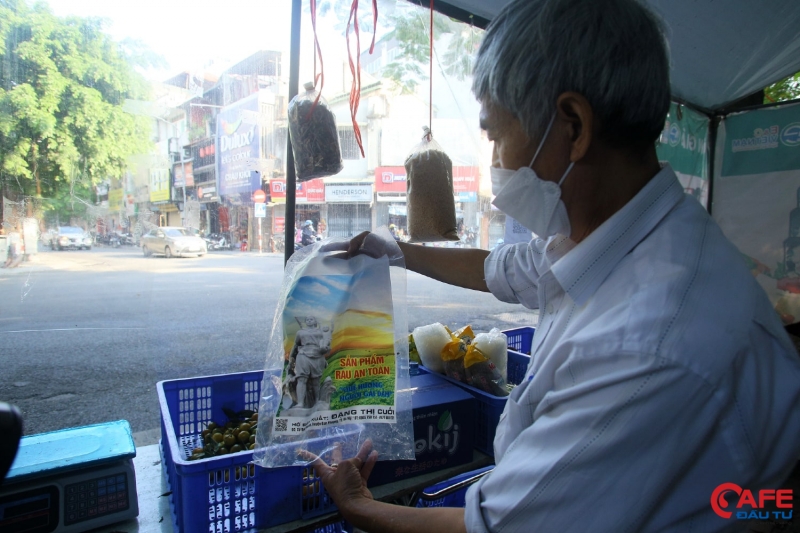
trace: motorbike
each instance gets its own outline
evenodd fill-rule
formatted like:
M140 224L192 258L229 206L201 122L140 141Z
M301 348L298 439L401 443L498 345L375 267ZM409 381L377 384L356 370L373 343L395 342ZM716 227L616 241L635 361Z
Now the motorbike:
M117 235L122 245L130 246L134 246L135 242L133 237L130 233L126 233L122 232L124 233L118 233Z
M103 234L97 234L95 237L95 243L112 247L117 248L121 245L121 241L119 236L115 233L107 233Z
M232 244L225 235L216 233L212 233L203 238L206 242L208 251L225 250L232 250Z

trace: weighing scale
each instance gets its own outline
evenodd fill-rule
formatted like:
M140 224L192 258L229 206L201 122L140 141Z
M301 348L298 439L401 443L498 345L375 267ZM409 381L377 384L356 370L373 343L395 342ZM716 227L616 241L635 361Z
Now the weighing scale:
M138 516L138 504L135 475L132 459L136 454L129 423L122 420L22 437L14 463L0 490L0 530L4 533L43 533L58 532L71 533L82 532Z

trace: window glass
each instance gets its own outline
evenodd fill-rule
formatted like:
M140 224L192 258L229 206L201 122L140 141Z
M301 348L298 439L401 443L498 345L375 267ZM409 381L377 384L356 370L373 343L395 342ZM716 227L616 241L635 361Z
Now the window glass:
M454 163L454 192L459 240L430 246L491 248L506 238L506 216L492 207L488 172L492 147L478 127L478 105L470 91L470 67L483 32L436 14L432 78L429 71L428 11L403 0L380 0L378 26L374 29L371 2L359 5L360 56L351 32L352 60L360 63L360 105L354 114L350 106L353 81L345 36L351 1L319 2L318 31L324 62L314 61L308 1L303 6L299 86L324 70L323 96L335 115L344 167L340 174L296 184L296 219L287 219L286 171L290 3L240 0L213 7L188 0L142 0L135 11L121 2L3 0L0 9L0 259L4 262L12 248L24 259L14 268L0 269L0 352L4 365L0 398L22 408L27 434L118 419L130 421L137 444L154 444L161 435L156 381L262 369L283 275L283 249L303 246L302 223L310 221L316 237L345 239L382 226L394 226L399 239L408 239L405 160L421 139L425 125ZM470 323L477 331L535 325L536 314L476 291L457 289L409 272L407 305L410 329L438 321L455 329ZM182 247L162 239L166 235L199 235L207 247ZM57 238L58 232L90 235L76 242ZM367 51L375 30L375 52Z

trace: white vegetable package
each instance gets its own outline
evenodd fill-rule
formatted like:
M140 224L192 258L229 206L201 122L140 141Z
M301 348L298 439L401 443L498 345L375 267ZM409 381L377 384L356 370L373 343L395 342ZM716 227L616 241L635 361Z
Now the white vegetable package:
M259 423L254 460L266 468L307 464L313 455L327 458L337 443L347 450L355 450L369 437L381 460L415 459L408 359L407 324L405 300L406 283L403 256L387 229L372 233L359 254L346 260L338 251L346 249L349 241L324 241L296 252L286 266L281 296L273 323L259 410Z
M508 342L507 337L504 333L497 328L493 328L489 333L480 333L476 335L473 344L491 360L504 381L507 381Z

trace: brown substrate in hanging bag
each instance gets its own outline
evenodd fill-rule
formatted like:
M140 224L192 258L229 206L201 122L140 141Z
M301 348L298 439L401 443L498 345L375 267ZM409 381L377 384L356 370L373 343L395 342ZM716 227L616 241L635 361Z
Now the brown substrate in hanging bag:
M452 162L437 143L431 139L430 134L426 127L426 134L421 144L417 146L404 163L407 174L407 205L408 229L411 242L459 241L455 212Z
M339 143L339 138L334 116L324 99L319 97L312 83L305 84L306 92L298 95L290 102L288 111L289 127L296 171L296 179L300 182L337 174L343 169L343 165Z

